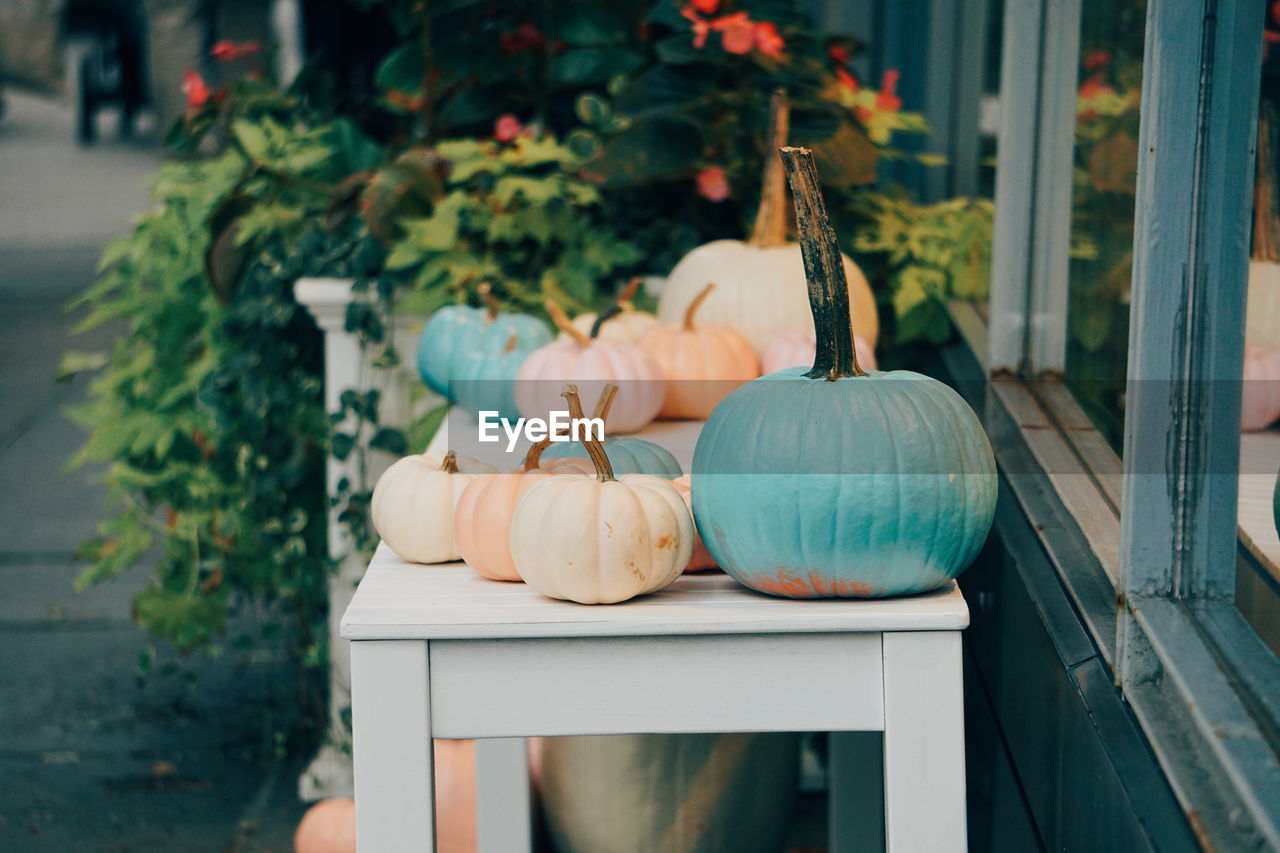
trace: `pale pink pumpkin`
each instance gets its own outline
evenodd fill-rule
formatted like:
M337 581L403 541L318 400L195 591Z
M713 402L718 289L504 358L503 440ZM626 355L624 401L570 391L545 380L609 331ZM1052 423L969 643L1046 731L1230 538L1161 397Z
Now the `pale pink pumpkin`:
M632 343L591 338L574 328L558 305L548 301L546 308L556 325L568 338L555 341L531 353L525 360L516 375L514 395L521 416L547 419L549 411L564 411L560 391L565 383L576 383L587 398L599 397L608 383L618 384L624 391L610 412L605 425L609 434L636 432L652 421L662 407L666 388L661 369L649 353Z
M349 798L330 798L322 801L311 807L303 816L295 832L294 839L294 853L355 853L356 847L354 799Z
M1254 431L1265 429L1280 418L1280 352L1246 344L1243 370L1241 430Z
M594 330L599 315L592 313L581 314L573 318L572 325L584 335L598 337L602 339L634 343L647 332L659 325L657 318L652 314L635 309L633 300L642 282L642 278L636 277L631 280L619 294L615 304L622 310L618 312L606 312L606 319L601 322L599 329ZM560 337L569 338L568 334L562 332Z
M454 537L464 561L479 574L490 579L504 581L521 581L512 558L508 538L512 515L519 500L529 488L541 478L559 473L592 474L594 469L589 459L573 458L541 459L542 453L550 443L548 439L532 445L521 468L479 477L472 481L460 496L454 518Z
M648 332L638 341L638 345L649 353L659 365L667 382L666 397L659 416L669 418L706 419L719 402L736 388L760 375L760 369L752 345L742 334L725 325L696 325L694 319L699 308L714 289L715 284L708 284L689 305L682 322L661 326Z
M776 338L767 345L761 357L761 375L766 375L788 368L800 366L810 367L814 362L816 347L816 337L813 331L807 332L791 332ZM876 362L873 348L864 338L854 333L854 344L859 364L866 369L876 369Z
M706 548L695 527L695 537L693 551L690 561L684 570L687 573L717 568L715 561ZM692 488L690 475L684 475L671 481L672 484L681 495L692 513Z

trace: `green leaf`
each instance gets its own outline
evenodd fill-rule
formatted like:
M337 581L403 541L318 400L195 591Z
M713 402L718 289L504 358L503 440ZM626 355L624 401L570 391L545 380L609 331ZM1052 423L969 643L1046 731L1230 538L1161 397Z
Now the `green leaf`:
M554 64L554 75L561 83L580 85L607 82L613 75L626 74L640 67L643 63L642 57L634 51L618 47L605 47L603 48L581 48L569 50L558 56Z
M55 376L55 381L62 382L70 379L83 372L97 371L108 364L109 359L107 352L89 352L74 350L70 350L64 353Z
M256 163L263 163L270 159L271 146L268 135L262 126L251 123L243 119L236 119L232 125L232 132L233 136L247 157Z
M638 123L630 129L608 140L597 157L586 164L589 171L600 176L609 185L620 186L645 182L670 177L693 168L701 156L703 144L701 129L693 121L673 116L662 116Z
M578 96L574 103L575 114L581 122L587 125L594 126L602 124L612 116L612 110L610 104L598 95L590 92L584 92Z
M615 110L619 113L633 118L637 118L671 110L688 105L706 96L715 90L717 85L717 74L712 67L700 63L678 66L661 65L648 70L634 81L630 87L619 96L615 104Z
M601 3L580 4L563 7L553 19L555 26L553 35L571 45L582 47L596 47L620 43L627 39L628 33L626 22L605 4Z
M390 52L379 65L375 74L374 84L380 89L396 91L412 97L420 93L424 72L421 50L416 42L410 41Z

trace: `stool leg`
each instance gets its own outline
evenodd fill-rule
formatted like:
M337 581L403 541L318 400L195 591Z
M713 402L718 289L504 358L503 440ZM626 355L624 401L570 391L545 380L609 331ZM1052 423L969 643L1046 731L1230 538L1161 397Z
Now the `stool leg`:
M884 749L886 837L888 853L953 853L967 850L961 642L959 631L884 633L883 638L885 726Z
M486 738L476 740L477 830L477 853L527 853L532 849L531 796L527 740L523 738Z
M426 641L377 641L351 642L353 755L355 781L357 845L360 853L431 853L434 849L433 746L430 731L428 648Z
M829 848L832 853L880 853L884 850L884 824L883 751L880 731L864 732L829 732L828 737L828 786Z

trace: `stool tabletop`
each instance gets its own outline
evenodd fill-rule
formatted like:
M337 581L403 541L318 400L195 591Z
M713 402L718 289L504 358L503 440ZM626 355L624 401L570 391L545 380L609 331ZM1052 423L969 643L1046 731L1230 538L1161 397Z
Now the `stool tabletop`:
M667 589L619 604L587 606L547 598L524 584L486 580L461 562L437 565L410 564L384 545L380 546L341 621L342 636L351 640L547 638L733 634L854 633L964 629L970 621L967 606L955 581L934 592L900 598L795 600L764 595L745 588L718 571L683 576Z

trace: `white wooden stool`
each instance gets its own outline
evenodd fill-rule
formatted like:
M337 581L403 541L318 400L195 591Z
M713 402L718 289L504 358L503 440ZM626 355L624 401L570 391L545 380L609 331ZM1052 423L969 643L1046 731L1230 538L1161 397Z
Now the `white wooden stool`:
M831 731L831 851L864 850L868 832L858 812L866 782L856 746L840 732L883 731L885 840L891 853L943 853L966 850L961 631L968 623L968 608L955 584L934 593L902 599L794 601L755 594L721 574L685 576L663 592L620 605L584 606L547 599L526 586L484 580L461 563L438 566L407 565L384 546L377 552L342 621L342 635L351 640L357 838L361 853L434 850L432 738L503 739L477 744L479 846L482 852L529 850L528 780L523 737L639 733Z

